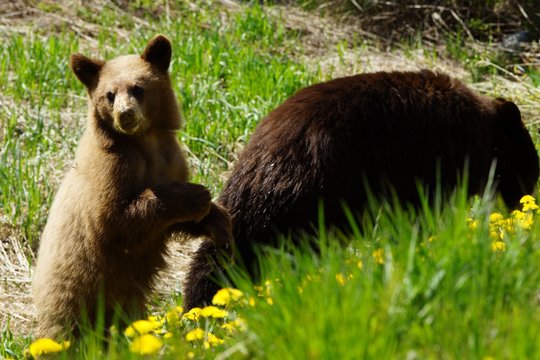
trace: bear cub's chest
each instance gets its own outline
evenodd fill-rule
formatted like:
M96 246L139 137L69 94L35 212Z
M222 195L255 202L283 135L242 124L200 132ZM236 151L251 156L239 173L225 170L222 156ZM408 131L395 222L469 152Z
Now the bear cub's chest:
M181 149L178 143L174 141L159 141L159 139L152 139L145 142L142 148L139 148L136 165L138 176L147 186L156 185L167 185L176 181L186 181L186 168L185 161L183 157Z

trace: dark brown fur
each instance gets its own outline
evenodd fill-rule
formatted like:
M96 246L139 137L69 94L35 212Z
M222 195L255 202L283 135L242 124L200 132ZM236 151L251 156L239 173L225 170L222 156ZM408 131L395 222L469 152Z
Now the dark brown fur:
M99 295L103 295L106 322L109 323L116 309L121 309L128 317L141 316L145 309L146 296L152 287L157 271L163 267L167 240L172 230L182 224L197 234L211 236L217 241L230 241L230 226L226 214L218 205L212 204L210 194L203 186L189 183L187 165L175 132L181 125L180 113L167 71L171 57L171 46L168 39L160 35L151 40L143 54L123 56L106 62L87 58L79 54L72 55L70 68L87 88L89 99L88 125L78 147L75 166L69 170L56 195L41 240L33 286L38 320L38 336L56 338L72 335L84 314L94 321Z
M442 190L448 192L454 190L466 166L468 170L468 190L471 195L482 193L488 180L492 162L496 160L495 187L509 206L515 206L522 195L533 192L539 173L538 155L515 104L501 99L490 99L474 92L458 81L443 74L422 71L366 74L333 80L303 89L290 98L261 121L239 159L218 201L228 210L232 220L235 245L243 262L252 270L254 263L253 247L263 244L272 244L278 233L300 230L307 231L317 224L318 201L323 199L326 223L346 230L348 223L343 215L342 200L355 212L363 211L367 200L366 185L377 198L390 198L393 190L401 203L419 204L417 184L422 184L431 194L436 186L438 173ZM186 283L186 308L207 302L218 286L208 278L219 278L213 257L217 249L206 241L196 255Z

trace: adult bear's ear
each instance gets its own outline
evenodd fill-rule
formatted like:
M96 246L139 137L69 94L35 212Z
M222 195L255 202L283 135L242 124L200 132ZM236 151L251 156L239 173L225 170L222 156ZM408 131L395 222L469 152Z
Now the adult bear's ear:
M98 81L99 73L105 62L101 60L92 59L78 53L76 53L71 55L70 62L70 67L79 80L86 86L88 90L93 90L97 85Z
M141 56L142 59L150 63L157 68L160 72L166 73L170 64L171 59L172 55L172 49L171 44L168 38L160 34L151 39Z
M499 118L501 122L502 128L506 133L508 135L512 136L517 134L521 134L525 127L522 121L520 111L516 104L510 101L498 98L500 99L496 99L501 102L498 109Z

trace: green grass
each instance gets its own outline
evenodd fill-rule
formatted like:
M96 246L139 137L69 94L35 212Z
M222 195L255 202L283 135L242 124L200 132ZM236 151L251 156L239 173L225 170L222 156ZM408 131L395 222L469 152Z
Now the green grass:
M281 279L273 289L274 306L264 306L264 311L249 311L245 316L258 341L253 349L271 349L272 358L408 359L469 359L498 358L527 359L538 358L540 351L538 343L540 311L537 304L540 276L537 265L540 254L540 245L535 241L538 227L506 238L507 250L501 253L492 251L487 216L491 210L489 202L475 205L476 216L481 222L476 231L469 229L466 220L472 204L458 200L438 211L430 210L415 216L407 212L382 210L374 221L366 223L364 232L357 233L349 247L336 246L336 239L326 238L320 257L315 257L308 250L270 251L263 262L265 279ZM373 254L381 248L384 264L377 263ZM336 274L343 274L345 280L343 286L336 280ZM357 268L358 261L363 263L362 269Z
M262 283L258 285L246 280L239 271L234 276L247 299L254 298L254 306L238 305L230 307L230 320L239 316L245 320L248 328L229 337L219 328L226 320L200 319L196 322L186 320L174 326L166 325L166 329L173 332L172 338L164 342L159 358L184 358L191 352L198 358L213 358L226 351L233 353L233 358L308 359L490 359L534 359L540 357L540 345L537 340L540 335L538 297L540 289L540 244L536 240L540 232L538 220L529 230L517 229L504 235L505 251L493 251L489 214L493 212L493 203L478 199L468 202L461 194L445 205L433 209L427 208L416 214L387 206L377 207L372 216L367 215L350 239L324 233L316 240L321 247L320 254L314 254L307 245L314 239L306 239L306 245L292 249L285 240L283 247L263 250L261 254ZM82 342L73 346L64 356L85 359L104 357L112 359L141 358L127 350L132 342L121 331L114 334L107 349L101 347L100 338L89 331ZM187 332L197 326L225 338L225 344L205 349L202 341L188 342L184 339ZM470 215L479 221L478 228L472 229L466 220ZM156 314L164 316L166 308Z
M239 274L238 281L247 298L255 299L255 306L244 305L231 308L231 314L246 319L248 329L227 337L225 344L206 350L199 341L191 344L182 339L196 324L225 338L218 321L183 322L161 351L161 358L184 358L192 351L197 358L213 358L224 352L235 358L330 359L387 358L394 359L540 359L540 306L540 244L534 240L540 235L538 222L529 230L507 235L505 252L493 252L488 217L495 205L484 200L466 201L459 195L449 204L416 214L383 206L365 219L350 240L321 231L321 252L317 256L308 247L267 249L261 257L262 279L271 281L258 290ZM89 5L74 9L81 28L61 21L53 27L33 28L26 33L14 31L0 34L0 225L20 229L20 242L35 250L55 191L65 169L69 166L86 120L86 97L83 87L68 70L69 54L79 51L94 57L109 58L128 53L139 53L154 34L163 32L173 40L173 60L170 71L186 124L179 134L190 159L193 181L205 184L217 196L228 169L260 119L296 90L329 76L298 61L302 32L286 27L280 19L254 3L227 11L219 1L175 1L167 13L164 2L136 1L122 11L110 3L99 11ZM64 358L140 358L128 351L130 341L120 328L106 349L98 336L89 330L80 344L74 344ZM479 53L462 47L463 41L458 34L446 42L446 54L458 59L470 71L475 82L494 74L493 69L478 69L478 60L498 58L486 50ZM34 337L30 334L13 336L14 327L8 325L0 334L0 357L20 358ZM336 44L338 56L350 47L361 48L366 43L355 38ZM181 302L181 298L172 296L157 305L158 316ZM64 15L62 8L43 1L37 7L49 13ZM444 53L426 47L425 52L435 63ZM474 232L468 227L466 219L473 215L480 225ZM537 71L530 69L532 85L540 83ZM373 255L375 251L382 255L382 265ZM83 29L84 38L72 31Z

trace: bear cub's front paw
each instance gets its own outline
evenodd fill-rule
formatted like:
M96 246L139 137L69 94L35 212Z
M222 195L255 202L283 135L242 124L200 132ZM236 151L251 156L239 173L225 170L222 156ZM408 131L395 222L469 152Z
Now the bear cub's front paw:
M192 221L199 222L207 216L210 211L212 202L211 201L211 194L205 186L197 184L189 183L185 183L187 196L186 197L186 207L188 207L192 210L191 213Z

